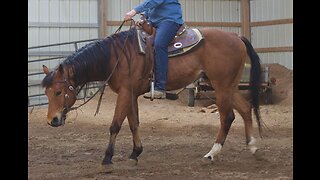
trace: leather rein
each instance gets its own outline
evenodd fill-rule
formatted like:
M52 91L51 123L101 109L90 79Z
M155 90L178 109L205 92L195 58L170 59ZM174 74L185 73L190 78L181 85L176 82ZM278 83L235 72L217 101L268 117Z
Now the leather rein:
M123 46L121 52L122 52L118 58L116 63L110 74L106 80L102 82L102 84L99 88L90 98L86 100L81 104L75 107L68 107L67 102L68 98L69 100L69 95L66 93L64 96L65 101L63 110L64 114L66 114L71 111L79 108L87 103L99 92L101 92L98 103L96 111L94 115L96 115L99 111L100 106L102 97L106 86L108 82L111 78L116 68L117 67L124 52L126 43L128 38L129 34L128 34L123 44ZM83 84L77 91L74 87L68 79L69 78L64 78L64 80L55 82L56 83L62 83L67 84L65 85L69 87L67 89L72 92L75 96L76 97L82 89L83 88L85 84ZM125 22L124 20L121 25L119 27L115 32L116 33L120 32L121 28ZM130 29L132 28L132 24L136 24L135 23L133 19L131 19Z

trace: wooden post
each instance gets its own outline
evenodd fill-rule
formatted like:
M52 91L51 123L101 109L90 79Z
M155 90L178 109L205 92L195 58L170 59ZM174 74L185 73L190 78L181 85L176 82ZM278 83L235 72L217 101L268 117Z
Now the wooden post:
M242 35L246 37L250 42L251 40L251 35L250 18L250 0L241 0L241 29Z
M100 13L99 15L100 21L99 34L100 38L105 37L106 35L106 23L105 23L106 21L107 4L106 0L100 0L100 8L99 6Z

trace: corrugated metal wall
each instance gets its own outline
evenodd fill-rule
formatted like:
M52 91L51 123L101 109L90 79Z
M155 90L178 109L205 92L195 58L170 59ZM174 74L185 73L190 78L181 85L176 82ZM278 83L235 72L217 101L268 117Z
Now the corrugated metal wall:
M240 22L240 0L180 0L181 6L182 4L183 17L185 21L196 22ZM107 5L106 21L122 21L126 12L130 11L134 7L144 0L107 0ZM216 28L221 29L238 33L240 33L240 27L213 27ZM116 26L107 26L106 34L109 35L115 32L118 27ZM140 18L138 14L134 18L136 21Z
M99 18L98 5L99 0L28 0L28 47L44 45L74 41L98 38L99 34ZM72 53L75 49L74 45L70 44L69 45L59 46L55 46L48 48L35 49L28 52L28 60L37 59L41 56L41 58L62 55L66 55ZM29 72L34 72L39 70L39 66L31 63L29 67Z
M88 39L95 38L99 37L98 36L99 25L98 16L98 0L28 0L28 47L42 45Z
M240 22L240 0L180 0L183 10L183 17L186 22ZM241 30L240 27L228 27L216 26L210 28L215 28L233 32L240 34ZM197 26L193 27L202 28ZM201 26L204 27L210 27L208 26Z
M240 22L240 2L237 0L180 0L183 10L183 17L184 17L186 21L203 22Z
M28 47L32 47L37 46L74 41L92 39L98 38L99 34L99 0L28 0ZM42 72L42 66L43 64L53 69L58 63L64 59L64 58L48 61L34 62L30 63L30 61L40 59L68 55L75 51L75 47L74 44L66 44L68 45L52 46L46 48L32 49L28 51L28 95L31 96L41 94L43 94L43 88L35 85L40 83L44 76ZM39 96L36 98L30 98L31 104L43 103ZM78 49L87 43L78 43Z
M251 39L252 43L255 48L283 47L293 47L293 23L285 24L270 25L251 27ZM251 0L251 22L264 21L276 20L283 19L293 19L293 0ZM278 63L287 67L288 68L293 69L293 52L267 52L263 53L258 53L263 63Z
M251 21L260 21L271 20L280 19L293 18L293 0L250 0L251 6Z

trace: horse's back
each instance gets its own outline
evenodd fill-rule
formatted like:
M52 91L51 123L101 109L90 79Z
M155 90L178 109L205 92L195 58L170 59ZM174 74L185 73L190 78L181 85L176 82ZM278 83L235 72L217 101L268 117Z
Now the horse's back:
M237 51L247 53L244 45L242 41L237 33L225 31L217 29L209 28L202 28L204 29L200 29L200 30L204 37L206 42L208 42L214 49L228 51L232 51L236 53L238 53L234 51Z

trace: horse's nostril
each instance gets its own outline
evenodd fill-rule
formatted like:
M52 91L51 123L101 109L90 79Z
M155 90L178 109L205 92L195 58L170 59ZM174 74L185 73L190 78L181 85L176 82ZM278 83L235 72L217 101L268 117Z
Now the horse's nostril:
M59 121L57 117L54 117L52 121L51 120L51 125L55 127L59 125Z

